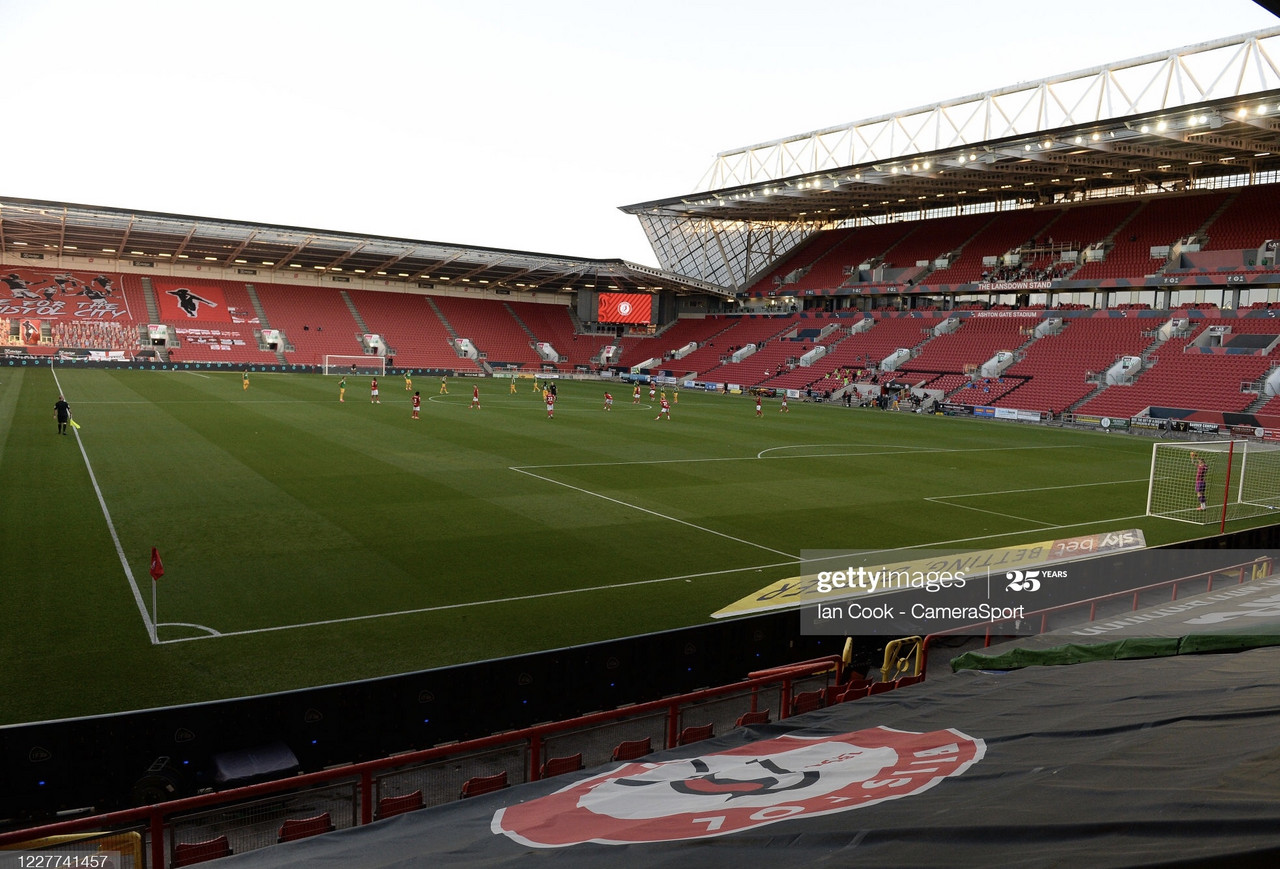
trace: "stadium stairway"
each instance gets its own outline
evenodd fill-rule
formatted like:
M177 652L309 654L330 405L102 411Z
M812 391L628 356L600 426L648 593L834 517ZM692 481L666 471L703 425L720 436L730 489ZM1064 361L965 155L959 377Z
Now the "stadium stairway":
M535 343L538 340L536 335L520 317L510 304L504 301L502 305L507 312L515 321L519 326L529 337L531 343Z
M255 287L251 284L245 284L245 288L251 304L260 324L260 328L271 328L270 323Z
M150 278L146 276L142 276L141 281L144 292L144 299L148 316L151 323L161 323L158 305L156 301L154 288Z
M355 305L354 302L346 290L340 290L340 295L346 305L350 311L358 326L362 333L368 334L372 332L368 325Z
M459 336L457 332L449 322L437 304L434 298L429 295L425 297L429 305L444 327L451 339L451 343L456 341Z

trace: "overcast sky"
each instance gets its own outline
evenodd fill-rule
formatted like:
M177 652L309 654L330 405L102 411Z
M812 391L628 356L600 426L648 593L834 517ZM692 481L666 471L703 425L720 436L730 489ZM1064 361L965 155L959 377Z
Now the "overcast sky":
M855 0L454 0L308 0L114 0L0 0L0 54L7 73L0 195L235 219L657 264L637 220L617 207L692 192L721 151L1163 50L1280 25L1280 21L1249 0L1076 0L1069 4Z

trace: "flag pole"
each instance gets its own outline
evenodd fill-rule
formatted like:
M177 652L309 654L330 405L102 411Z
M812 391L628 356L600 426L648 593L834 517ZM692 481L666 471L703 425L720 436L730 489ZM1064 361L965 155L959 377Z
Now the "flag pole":
M158 643L158 628L157 591L158 581L164 574L164 568L157 547L152 547L151 554L150 575L153 581L152 607L153 643Z

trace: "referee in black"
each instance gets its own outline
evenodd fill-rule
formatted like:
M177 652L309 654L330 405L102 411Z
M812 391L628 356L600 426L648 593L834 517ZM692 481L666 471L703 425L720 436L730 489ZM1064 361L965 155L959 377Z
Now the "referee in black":
M71 415L69 405L61 394L54 406L58 425L58 433L62 435L67 435L67 427Z

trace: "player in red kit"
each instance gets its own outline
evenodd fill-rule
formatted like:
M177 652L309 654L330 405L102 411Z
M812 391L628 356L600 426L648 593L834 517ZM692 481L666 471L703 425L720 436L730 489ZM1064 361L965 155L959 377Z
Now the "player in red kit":
M756 398L755 415L758 418L762 417L762 406L761 399L758 395Z
M781 403L780 410L781 413L789 413L789 409L786 395L784 394L781 399Z
M665 397L661 399L659 413L654 419L658 420L664 417L670 422L670 403Z
M611 393L607 392L604 395L604 410L609 411L612 409L613 399Z
M419 391L415 391L412 397L412 419L416 420L420 418L419 413L420 413L421 399Z
M471 402L470 409L480 409L480 400L479 396L478 385L473 385L473 394Z
M552 392L548 392L546 398L546 402L547 418L550 419L554 418L554 407L556 399L556 395Z
M380 403L378 383L376 378L371 379L371 403Z

